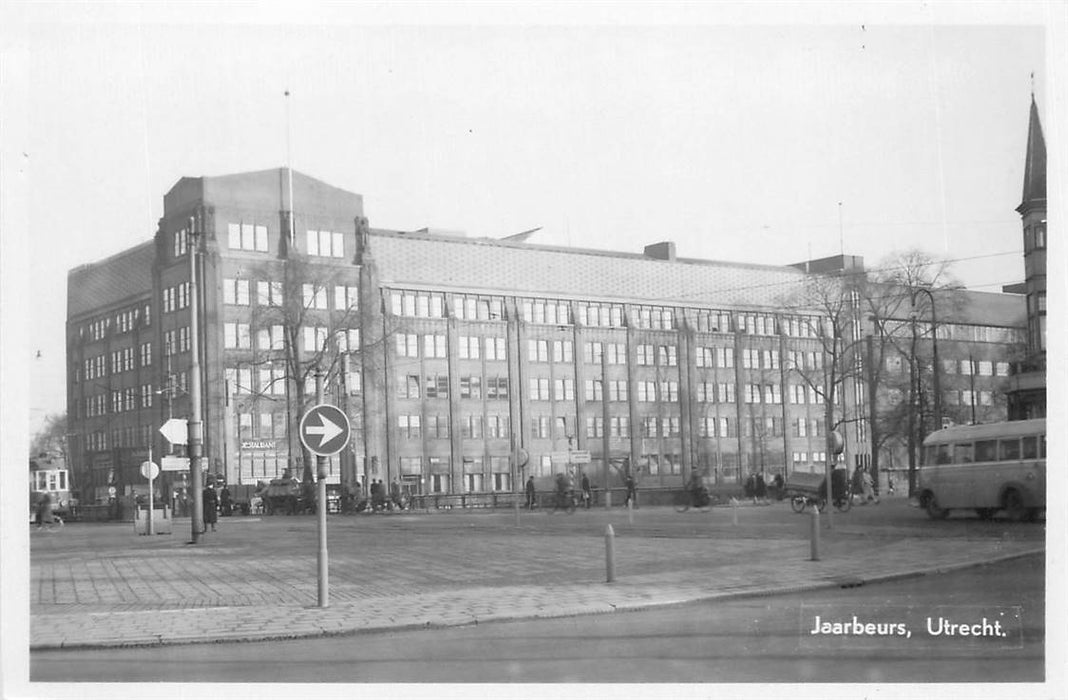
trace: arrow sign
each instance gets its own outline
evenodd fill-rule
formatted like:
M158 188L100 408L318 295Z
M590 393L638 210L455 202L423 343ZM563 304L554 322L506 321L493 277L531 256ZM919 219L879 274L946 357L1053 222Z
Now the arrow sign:
M300 422L299 433L302 444L311 452L320 456L328 456L339 453L348 442L350 433L350 426L347 415L337 407L327 404L318 404L307 411Z
M159 432L172 444L187 444L188 440L188 426L187 419L171 418L159 428Z

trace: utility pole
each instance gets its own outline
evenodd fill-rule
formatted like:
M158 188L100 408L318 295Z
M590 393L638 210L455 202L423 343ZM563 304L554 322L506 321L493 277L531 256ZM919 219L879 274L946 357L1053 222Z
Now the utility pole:
M195 217L190 217L190 320L191 350L190 383L191 417L188 423L188 429L190 468L193 510L191 521L191 544L197 544L203 527L203 513L201 459L202 435L201 396L201 379L200 375L198 313L199 299L196 269L197 265L197 251L201 232L197 230Z
M605 509L609 510L611 506L611 498L609 486L610 468L610 425L608 368L607 355L608 343L604 340L601 344L602 403L603 427L603 472L605 500Z

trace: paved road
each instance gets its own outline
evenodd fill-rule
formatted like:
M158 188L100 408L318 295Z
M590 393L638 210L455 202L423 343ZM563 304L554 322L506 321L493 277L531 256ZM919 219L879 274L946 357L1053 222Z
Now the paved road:
M793 514L785 503L676 514L671 508L595 510L567 514L523 513L517 526L513 513L459 511L330 517L330 607L317 608L316 519L308 516L221 519L218 533L208 533L197 546L188 545L188 521L176 521L173 535L136 536L131 524L71 524L56 533L35 532L31 540L31 648L106 646L313 636L359 630L455 625L480 620L557 616L608 611L757 592L799 590L983 562L1044 550L1044 525L968 519L933 521L900 499L836 515L834 530L822 529L821 561L810 561L810 516ZM606 584L604 532L613 526L616 582Z
M32 676L41 682L78 681L182 682L194 675L201 682L405 683L478 682L523 683L558 682L634 683L639 682L712 683L741 682L1042 682L1044 674L1045 626L1044 557L1037 555L990 565L845 589L821 589L803 593L688 603L629 613L485 624L444 629L362 634L352 636L268 642L160 647L40 651L31 655ZM909 623L913 636L818 636L811 634L816 613L827 619L892 619ZM1005 621L1005 636L980 638L926 635L923 620L928 616L976 616Z

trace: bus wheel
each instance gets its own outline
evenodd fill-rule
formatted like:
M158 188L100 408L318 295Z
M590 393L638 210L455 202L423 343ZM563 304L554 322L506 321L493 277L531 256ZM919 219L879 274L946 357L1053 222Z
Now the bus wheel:
M1005 494L1003 498L1003 507L1010 520L1017 521L1023 520L1027 513L1027 509L1024 507L1023 500L1018 491L1014 489L1010 489Z
M949 510L940 507L934 494L928 494L926 497L924 502L926 511L930 518L935 519L944 519L948 516Z
M991 520L997 510L993 508L977 508L976 512L978 516L981 520Z

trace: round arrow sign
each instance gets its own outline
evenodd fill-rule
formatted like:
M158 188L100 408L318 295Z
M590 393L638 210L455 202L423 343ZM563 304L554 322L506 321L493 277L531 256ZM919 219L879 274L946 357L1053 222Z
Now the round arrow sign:
M299 434L302 444L312 453L321 456L330 456L341 451L348 442L350 434L350 425L346 414L337 407L327 404L319 404L309 409L301 419L299 427Z

